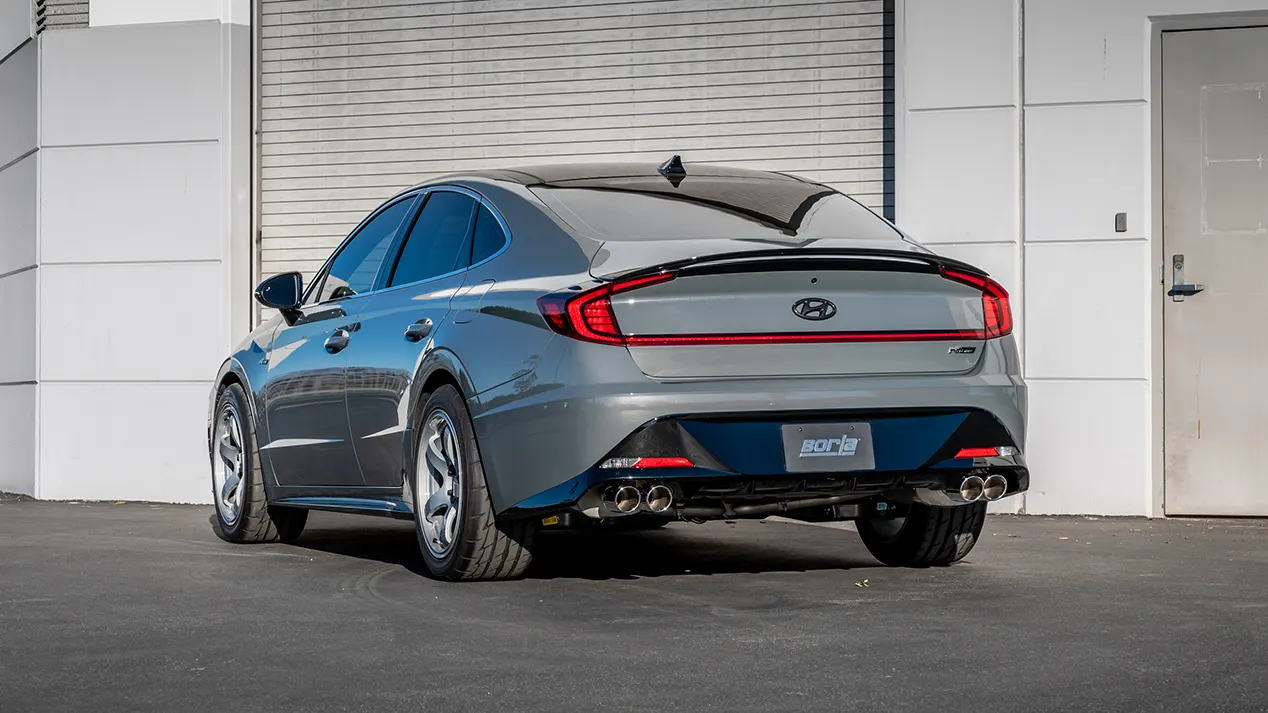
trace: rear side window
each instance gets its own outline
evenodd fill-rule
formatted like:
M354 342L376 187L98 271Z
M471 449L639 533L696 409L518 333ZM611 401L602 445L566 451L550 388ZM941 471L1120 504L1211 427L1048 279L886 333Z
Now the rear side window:
M506 244L507 239L498 220L486 206L480 204L473 233L473 241L472 264L476 264L496 254Z
M410 198L398 202L385 209L363 226L338 254L332 263L318 296L318 302L344 298L372 290L378 272L415 200Z
M434 191L430 195L406 240L388 283L388 287L422 281L466 268L469 264L471 219L477 201L466 195L450 191Z

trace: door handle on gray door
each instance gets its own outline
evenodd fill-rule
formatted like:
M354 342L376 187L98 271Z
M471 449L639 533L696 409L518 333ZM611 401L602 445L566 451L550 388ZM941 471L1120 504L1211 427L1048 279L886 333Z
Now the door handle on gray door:
M1172 256L1172 269L1173 283L1171 289L1166 293L1176 302L1183 302L1185 297L1196 295L1204 290L1204 286L1199 284L1184 283L1184 276L1185 258L1183 254L1177 254Z
M332 334L327 339L324 343L325 348L329 353L334 354L342 350L348 345L350 338L350 333L345 329L338 329Z
M426 338L432 330L433 324L430 319L424 318L408 326L404 333L406 340L413 342L417 342Z

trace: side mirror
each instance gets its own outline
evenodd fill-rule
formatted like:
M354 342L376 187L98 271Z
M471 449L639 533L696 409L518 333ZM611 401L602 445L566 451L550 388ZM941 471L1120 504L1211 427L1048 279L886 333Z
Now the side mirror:
M264 306L285 312L295 310L300 306L302 299L302 275L298 272L289 272L272 276L260 283L254 294L256 300Z

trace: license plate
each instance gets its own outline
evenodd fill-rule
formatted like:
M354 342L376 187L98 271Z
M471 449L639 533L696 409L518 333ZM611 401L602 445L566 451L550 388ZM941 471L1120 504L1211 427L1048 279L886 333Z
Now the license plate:
M834 472L875 469L875 463L870 424L865 422L818 424L789 424L782 426L782 434L786 468L788 472Z

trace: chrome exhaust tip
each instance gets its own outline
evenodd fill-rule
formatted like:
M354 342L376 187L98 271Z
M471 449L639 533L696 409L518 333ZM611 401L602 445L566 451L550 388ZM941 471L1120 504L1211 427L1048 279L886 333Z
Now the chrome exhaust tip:
M658 484L651 487L646 494L646 503L648 510L654 513L662 513L669 509L673 502L673 495L671 490L667 486Z
M1008 488L1008 481L1003 475L997 474L993 474L985 479L982 491L982 496L989 501L996 501L1001 499L1007 494Z
M974 475L964 478L959 489L960 495L964 502L969 503L975 502L983 496L985 485L985 481L979 476Z
M631 513L638 509L642 499L641 494L637 488L628 485L624 485L617 488L613 494L611 502L612 507L617 511L623 513Z

